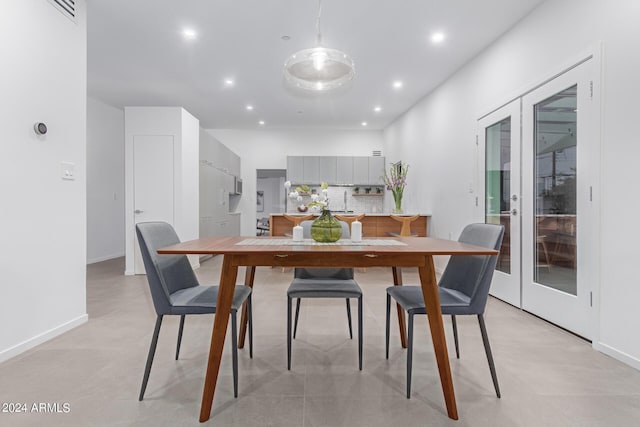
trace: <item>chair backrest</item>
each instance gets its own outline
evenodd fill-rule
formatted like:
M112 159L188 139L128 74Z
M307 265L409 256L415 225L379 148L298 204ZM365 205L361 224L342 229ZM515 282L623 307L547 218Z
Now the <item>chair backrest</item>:
M293 215L283 214L283 217L294 224L294 226L298 226L301 222L312 219L313 218L313 214L301 215Z
M179 290L200 285L186 255L158 255L157 249L179 243L180 241L175 231L171 225L165 222L145 222L136 224L136 231L155 309L158 315L168 314L171 308L170 295Z
M471 255L469 256L452 256L440 280L439 285L444 288L456 290L470 298L469 314L483 314L486 304L493 274L495 269L498 255ZM463 230L458 240L460 242L493 249L500 250L505 228L501 225L479 223L467 225Z
M348 280L352 280L354 277L354 272L353 268L301 268L299 267L294 269L294 277L302 279L325 279ZM300 224L303 228L303 238L311 238L311 226L314 222L309 220L308 221L304 221ZM342 238L350 238L349 224L343 221L339 221L342 226Z

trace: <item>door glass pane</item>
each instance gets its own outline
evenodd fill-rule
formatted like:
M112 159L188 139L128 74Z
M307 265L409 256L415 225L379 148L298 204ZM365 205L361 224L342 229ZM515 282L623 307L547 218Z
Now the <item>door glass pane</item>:
M534 280L538 283L576 296L576 231L577 132L577 86L573 86L548 98L536 105L534 111L535 173L534 205L536 220L534 226Z
M486 190L485 211L485 223L502 224L505 228L505 233L496 269L508 274L511 272L510 248L510 203L511 141L511 121L509 117L485 129L485 143L486 147L485 162L485 186Z

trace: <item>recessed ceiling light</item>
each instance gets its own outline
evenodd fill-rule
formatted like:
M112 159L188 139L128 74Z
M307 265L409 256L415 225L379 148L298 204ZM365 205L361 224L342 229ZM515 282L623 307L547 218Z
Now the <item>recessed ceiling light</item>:
M258 124L262 126L265 125L265 121L261 120L257 123L260 123Z
M184 38L187 40L193 40L197 38L197 34L195 30L189 28L185 28L182 33Z
M394 89L399 89L403 87L403 82L398 80L396 81L394 81L392 85Z
M431 41L435 44L437 44L443 42L445 38L445 34L442 32L436 32L431 35Z
M247 111L251 111L255 108L251 105L247 105L246 108Z
M291 37L287 35L283 35L282 37L281 35L281 39L285 41L291 40L290 39Z
M369 124L365 121L364 121L360 124L363 126L367 126Z
M224 80L224 84L229 87L234 86L235 83L233 79L229 78L227 78Z
M379 106L375 106L374 109L375 112L380 112L382 108Z

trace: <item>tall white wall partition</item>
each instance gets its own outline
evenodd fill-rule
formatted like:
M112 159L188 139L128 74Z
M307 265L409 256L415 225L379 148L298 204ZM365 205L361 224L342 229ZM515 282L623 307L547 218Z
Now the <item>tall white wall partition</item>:
M140 262L136 262L136 255L138 251L135 235L135 223L139 221L165 220L172 224L181 240L191 240L199 237L199 121L185 110L179 107L125 107L125 243L126 261L125 274L133 274L144 271ZM144 179L153 173L158 174L164 181ZM144 200L148 205L136 206L136 201ZM170 198L168 212L165 212L166 198ZM197 257L192 257L191 262L195 267L198 263ZM157 151L152 148L154 143L158 145ZM155 207L163 212L154 211ZM168 160L168 168L164 166Z
M0 127L2 131L0 180L1 184L0 223L3 244L0 266L2 281L0 288L0 362L68 330L86 321L86 158L86 5L84 0L76 1L76 22L71 21L46 1L3 1L0 16L0 51L2 55L2 66L0 70ZM49 130L44 136L34 133L35 122L44 122ZM63 179L64 170L72 170L74 179Z
M594 347L640 369L640 342L628 332L640 329L640 313L635 305L640 298L635 261L640 258L640 251L633 234L640 203L633 190L633 184L640 181L640 170L637 166L640 150L637 140L637 120L639 109L636 97L640 90L640 56L635 54L640 36L640 4L631 0L558 0L544 3L385 130L385 156L421 163L422 167L412 169L409 178L409 197L416 210L431 208L433 236L438 237L456 237L467 222L484 220L475 205L477 168L475 144L478 118L519 96L590 54L601 55L600 79L594 81L595 98L600 101L600 189L593 196L600 207L598 284L594 290L593 318L595 323L593 338Z

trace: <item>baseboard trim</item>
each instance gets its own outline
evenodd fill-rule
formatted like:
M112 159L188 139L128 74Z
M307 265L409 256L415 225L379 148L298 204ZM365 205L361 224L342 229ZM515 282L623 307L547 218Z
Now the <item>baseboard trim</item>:
M86 263L87 265L96 263L113 259L122 257L126 256L124 252L120 252L122 253L119 253L108 255L103 256L90 259L88 259Z
M33 337L5 350L0 351L0 363L1 363L22 353L36 346L52 339L70 330L87 322L89 316L85 314L78 317Z
M626 364L640 371L640 359L634 357L626 353L620 351L612 347L607 345L600 342L593 342L593 348Z

